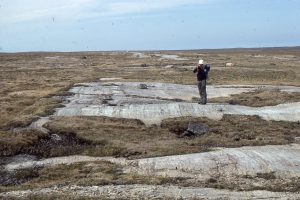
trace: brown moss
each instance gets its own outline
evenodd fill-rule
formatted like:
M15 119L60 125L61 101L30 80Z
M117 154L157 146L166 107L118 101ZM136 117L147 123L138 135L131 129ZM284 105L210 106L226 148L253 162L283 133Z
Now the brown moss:
M256 116L243 116L225 115L222 120L218 121L205 118L188 118L190 117L169 119L163 121L160 128L156 126L151 127L147 127L137 120L109 118L103 117L59 117L47 124L47 127L54 132L59 132L72 131L78 137L96 143L104 144L92 146L84 151L83 154L98 156L123 156L131 158L135 158L170 155L192 153L208 151L216 147L236 147L247 146L288 144L294 142L294 138L300 136L300 124L295 122L287 122L267 121L263 120ZM180 138L179 135L187 129L189 122L201 123L209 128L209 132L200 137L186 138Z
M209 101L213 103L226 103L236 105L240 105L257 107L268 106L273 106L285 103L299 102L300 100L300 93L293 93L281 92L278 90L273 90L269 91L265 90L259 90L255 91L246 93L232 95L229 97L223 97L211 99Z

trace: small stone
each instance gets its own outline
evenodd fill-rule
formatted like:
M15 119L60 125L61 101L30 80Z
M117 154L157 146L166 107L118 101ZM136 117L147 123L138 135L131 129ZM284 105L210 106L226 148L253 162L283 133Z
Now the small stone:
M59 141L63 139L58 135L56 134L51 134L51 139L54 140Z
M146 84L140 83L142 84L139 84L138 88L139 86L139 89L148 89L148 86Z
M233 63L226 63L225 66L228 67L232 67L236 65Z
M165 66L165 69L169 69L174 68L174 65L169 65Z

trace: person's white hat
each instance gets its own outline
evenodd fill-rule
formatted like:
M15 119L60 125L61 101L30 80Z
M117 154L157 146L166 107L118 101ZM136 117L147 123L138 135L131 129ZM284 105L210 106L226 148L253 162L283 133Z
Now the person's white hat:
M201 58L201 60L199 60L199 64L204 64L204 62Z

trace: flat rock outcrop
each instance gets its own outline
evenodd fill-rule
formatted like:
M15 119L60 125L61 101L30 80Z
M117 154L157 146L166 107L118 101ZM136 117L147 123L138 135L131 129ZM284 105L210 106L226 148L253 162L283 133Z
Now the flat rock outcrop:
M236 105L216 104L199 105L191 102L192 98L198 97L198 92L196 86L190 86L174 84L160 83L147 83L147 89L139 89L140 83L91 83L75 87L70 90L75 95L68 98L68 104L63 108L58 109L56 115L59 116L102 116L122 118L141 119L146 125L159 124L163 119L188 116L199 117L207 117L211 119L221 119L224 114L245 115L257 115L267 120L300 121L300 102L273 106L259 107L259 108ZM245 92L252 91L262 86L208 86L208 93L209 97L220 97ZM290 92L299 92L300 88L291 86L282 86L279 90ZM264 86L272 89L276 86Z
M227 148L210 152L182 155L169 156L163 157L149 158L137 160L137 168L135 169L138 173L147 174L158 174L168 176L173 176L178 177L178 176L195 178L196 177L200 178L217 176L222 176L227 177L248 175L252 176L258 173L275 173L277 177L300 177L300 145L296 144L291 145L284 145L278 146L274 145L251 147L231 148Z
M192 154L160 157L139 159L135 160L127 160L124 158L100 157L78 156L72 156L51 158L40 160L22 161L10 163L5 166L6 170L10 171L27 168L51 166L62 164L69 164L77 162L107 161L121 165L128 171L146 175L161 175L173 177L207 178L211 176L220 175L227 177L249 175L254 175L258 173L268 173L273 172L279 177L300 177L300 144L293 144L291 145L279 145L259 146L235 148L227 148L208 152Z

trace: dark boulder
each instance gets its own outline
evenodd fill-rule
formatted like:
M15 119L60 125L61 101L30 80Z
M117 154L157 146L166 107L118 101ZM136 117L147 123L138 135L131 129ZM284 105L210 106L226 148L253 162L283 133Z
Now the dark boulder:
M199 123L189 122L189 124L187 130L183 132L180 136L182 137L199 136L203 135L209 131L208 127L205 126Z

